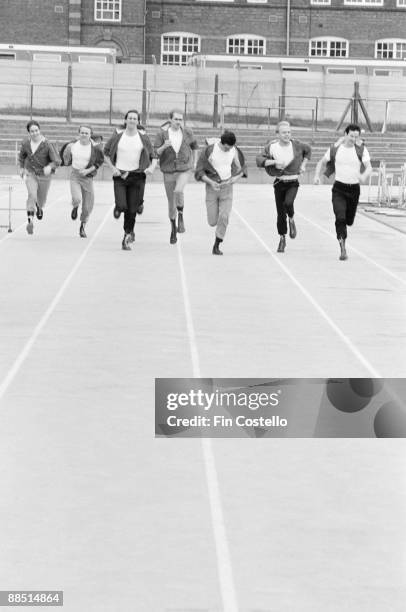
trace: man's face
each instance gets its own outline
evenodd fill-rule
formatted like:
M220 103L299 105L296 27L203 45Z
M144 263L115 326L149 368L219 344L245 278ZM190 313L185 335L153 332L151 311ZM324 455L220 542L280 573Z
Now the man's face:
M39 140L41 136L40 130L38 126L34 125L32 125L29 130L29 134L32 140L35 142Z
M223 151L226 152L230 151L230 150L232 147L232 145L226 144L224 144L220 142L220 146Z
M79 133L80 142L82 145L86 145L90 143L91 134L91 130L89 128L85 127L81 127Z
M354 146L360 135L359 131L357 130L350 130L347 135L346 133L345 136L345 143L349 146Z
M128 114L126 121L126 125L131 128L133 128L137 126L139 121L138 114L133 112L132 112Z
M291 131L290 126L286 125L281 125L278 130L278 134L279 138L282 142L287 143L290 141L291 135Z
M171 119L170 118L171 124L171 128L176 130L182 127L183 121L183 115L179 113L174 113Z

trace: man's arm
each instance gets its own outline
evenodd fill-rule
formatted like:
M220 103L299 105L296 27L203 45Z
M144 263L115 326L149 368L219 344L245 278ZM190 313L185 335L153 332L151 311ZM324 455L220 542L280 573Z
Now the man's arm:
M321 180L320 175L322 170L325 166L327 162L324 155L316 165L314 177L314 184L320 184Z

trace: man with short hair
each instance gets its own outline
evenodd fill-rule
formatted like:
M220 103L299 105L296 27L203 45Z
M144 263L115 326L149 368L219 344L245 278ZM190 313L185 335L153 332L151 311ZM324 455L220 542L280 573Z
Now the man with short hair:
M288 121L280 121L275 128L278 138L271 141L266 145L262 154L257 156L256 161L258 167L263 167L268 174L275 177L273 185L277 212L277 228L280 239L277 252L283 253L286 247L287 217L289 224L289 235L292 240L296 237L297 231L294 219L294 203L299 187L299 176L305 172L306 165L311 156L311 146L291 138L291 128Z
M196 163L198 145L192 131L183 125L183 113L178 110L172 110L169 114L169 120L159 130L155 138L154 147L160 161L160 168L164 177L164 184L168 201L168 211L171 227L170 243L174 245L177 241L177 233L184 233L185 229L183 216L184 206L184 189L188 181L191 170L195 167Z
M240 149L236 145L236 138L234 133L226 130L219 139L213 139L201 153L196 168L195 179L206 183L206 197L207 217L209 225L216 228L215 235L215 242L212 249L212 255L224 255L219 246L224 239L232 207L233 191L233 184L243 176L247 177L247 173L244 156Z
M86 125L79 126L79 139L68 144L65 148L63 154L64 165L72 165L72 169L70 177L70 184L72 199L71 219L76 221L78 214L78 208L81 204L80 228L79 233L80 237L85 238L87 237L85 226L93 209L94 203L94 193L93 178L96 174L99 167L103 165L104 157L101 148L92 141L92 129Z
M29 137L21 143L18 160L18 168L20 175L25 181L28 193L27 204L27 212L28 222L26 226L27 233L32 235L34 230L34 213L40 221L43 217L43 209L45 205L51 181L51 175L55 172L55 168L60 165L61 161L59 155L53 145L42 136L40 129L40 125L36 120L32 120L27 123L26 127Z
M320 184L320 174L322 167L326 166L325 176L329 176L335 172L335 179L332 189L332 200L335 217L335 225L337 238L340 246L340 261L348 260L345 243L347 238L347 226L353 226L360 194L360 184L366 181L372 170L369 153L360 138L360 127L355 124L351 124L346 127L343 138L330 147L316 165L314 184Z

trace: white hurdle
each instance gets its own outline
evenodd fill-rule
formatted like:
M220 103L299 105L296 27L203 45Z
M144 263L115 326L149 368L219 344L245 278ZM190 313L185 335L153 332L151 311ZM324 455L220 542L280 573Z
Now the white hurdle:
M7 229L8 233L12 233L12 211L25 211L25 208L19 208L17 209L12 207L12 196L15 186L20 185L22 180L19 175L0 175L0 190L8 191L8 207L0 207L0 211L8 211L8 224L0 224L0 228L4 228Z

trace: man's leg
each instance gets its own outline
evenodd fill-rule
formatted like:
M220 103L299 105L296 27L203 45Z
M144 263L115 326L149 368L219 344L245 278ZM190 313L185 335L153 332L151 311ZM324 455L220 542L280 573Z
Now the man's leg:
M213 248L213 254L220 255L224 254L219 250L219 244L223 241L227 229L232 207L233 189L233 185L222 185L220 189L219 200L218 204L219 210L218 219L216 229L216 239Z
M280 239L278 247L277 252L284 252L286 244L286 240L285 236L287 232L287 219L286 221L287 213L285 203L285 191L283 183L284 182L276 180L274 183L274 189L275 201L277 212L277 228Z
M124 214L124 231L125 233L122 245L124 250L130 250L130 243L135 241L134 229L137 211L138 207L143 200L144 194L146 177L144 173L143 173L133 175L127 179L127 208Z
M70 178L70 185L72 201L71 219L76 221L78 214L78 208L82 202L82 192L79 179L79 174L73 169Z
M167 197L168 205L168 214L170 221L171 225L170 244L174 244L177 242L176 213L176 207L175 203L174 192L176 184L176 173L164 173L164 184Z
M298 190L300 183L296 182L294 183L287 183L285 193L285 203L286 211L288 216L289 228L289 234L291 239L294 239L296 237L297 233L296 227L294 219L294 203Z
M127 198L126 179L119 177L113 177L114 192L115 200L114 217L118 219L120 217L121 213L125 211L127 207Z
M185 229L183 216L184 202L184 189L188 181L189 177L189 171L177 173L177 177L174 192L174 203L178 212L178 218L177 229L178 233L184 233Z
M27 210L27 214L28 220L26 228L28 234L33 234L34 225L33 221L37 203L38 182L36 175L31 173L27 173L25 177L25 181L28 193L26 206Z
M334 184L332 191L332 200L335 217L335 223L336 233L340 246L340 260L347 260L347 255L345 247L345 241L347 237L346 212L347 210L347 200L346 193Z
M346 223L347 226L352 226L356 215L357 209L360 193L360 189L359 185L355 185L347 195Z
M85 226L93 209L94 205L94 197L93 178L82 177L80 183L82 195L82 208L80 220L81 222L79 233L82 238L86 238Z
M38 180L37 203L37 215L38 219L42 219L43 215L43 209L45 205L51 182L51 177L38 176Z

